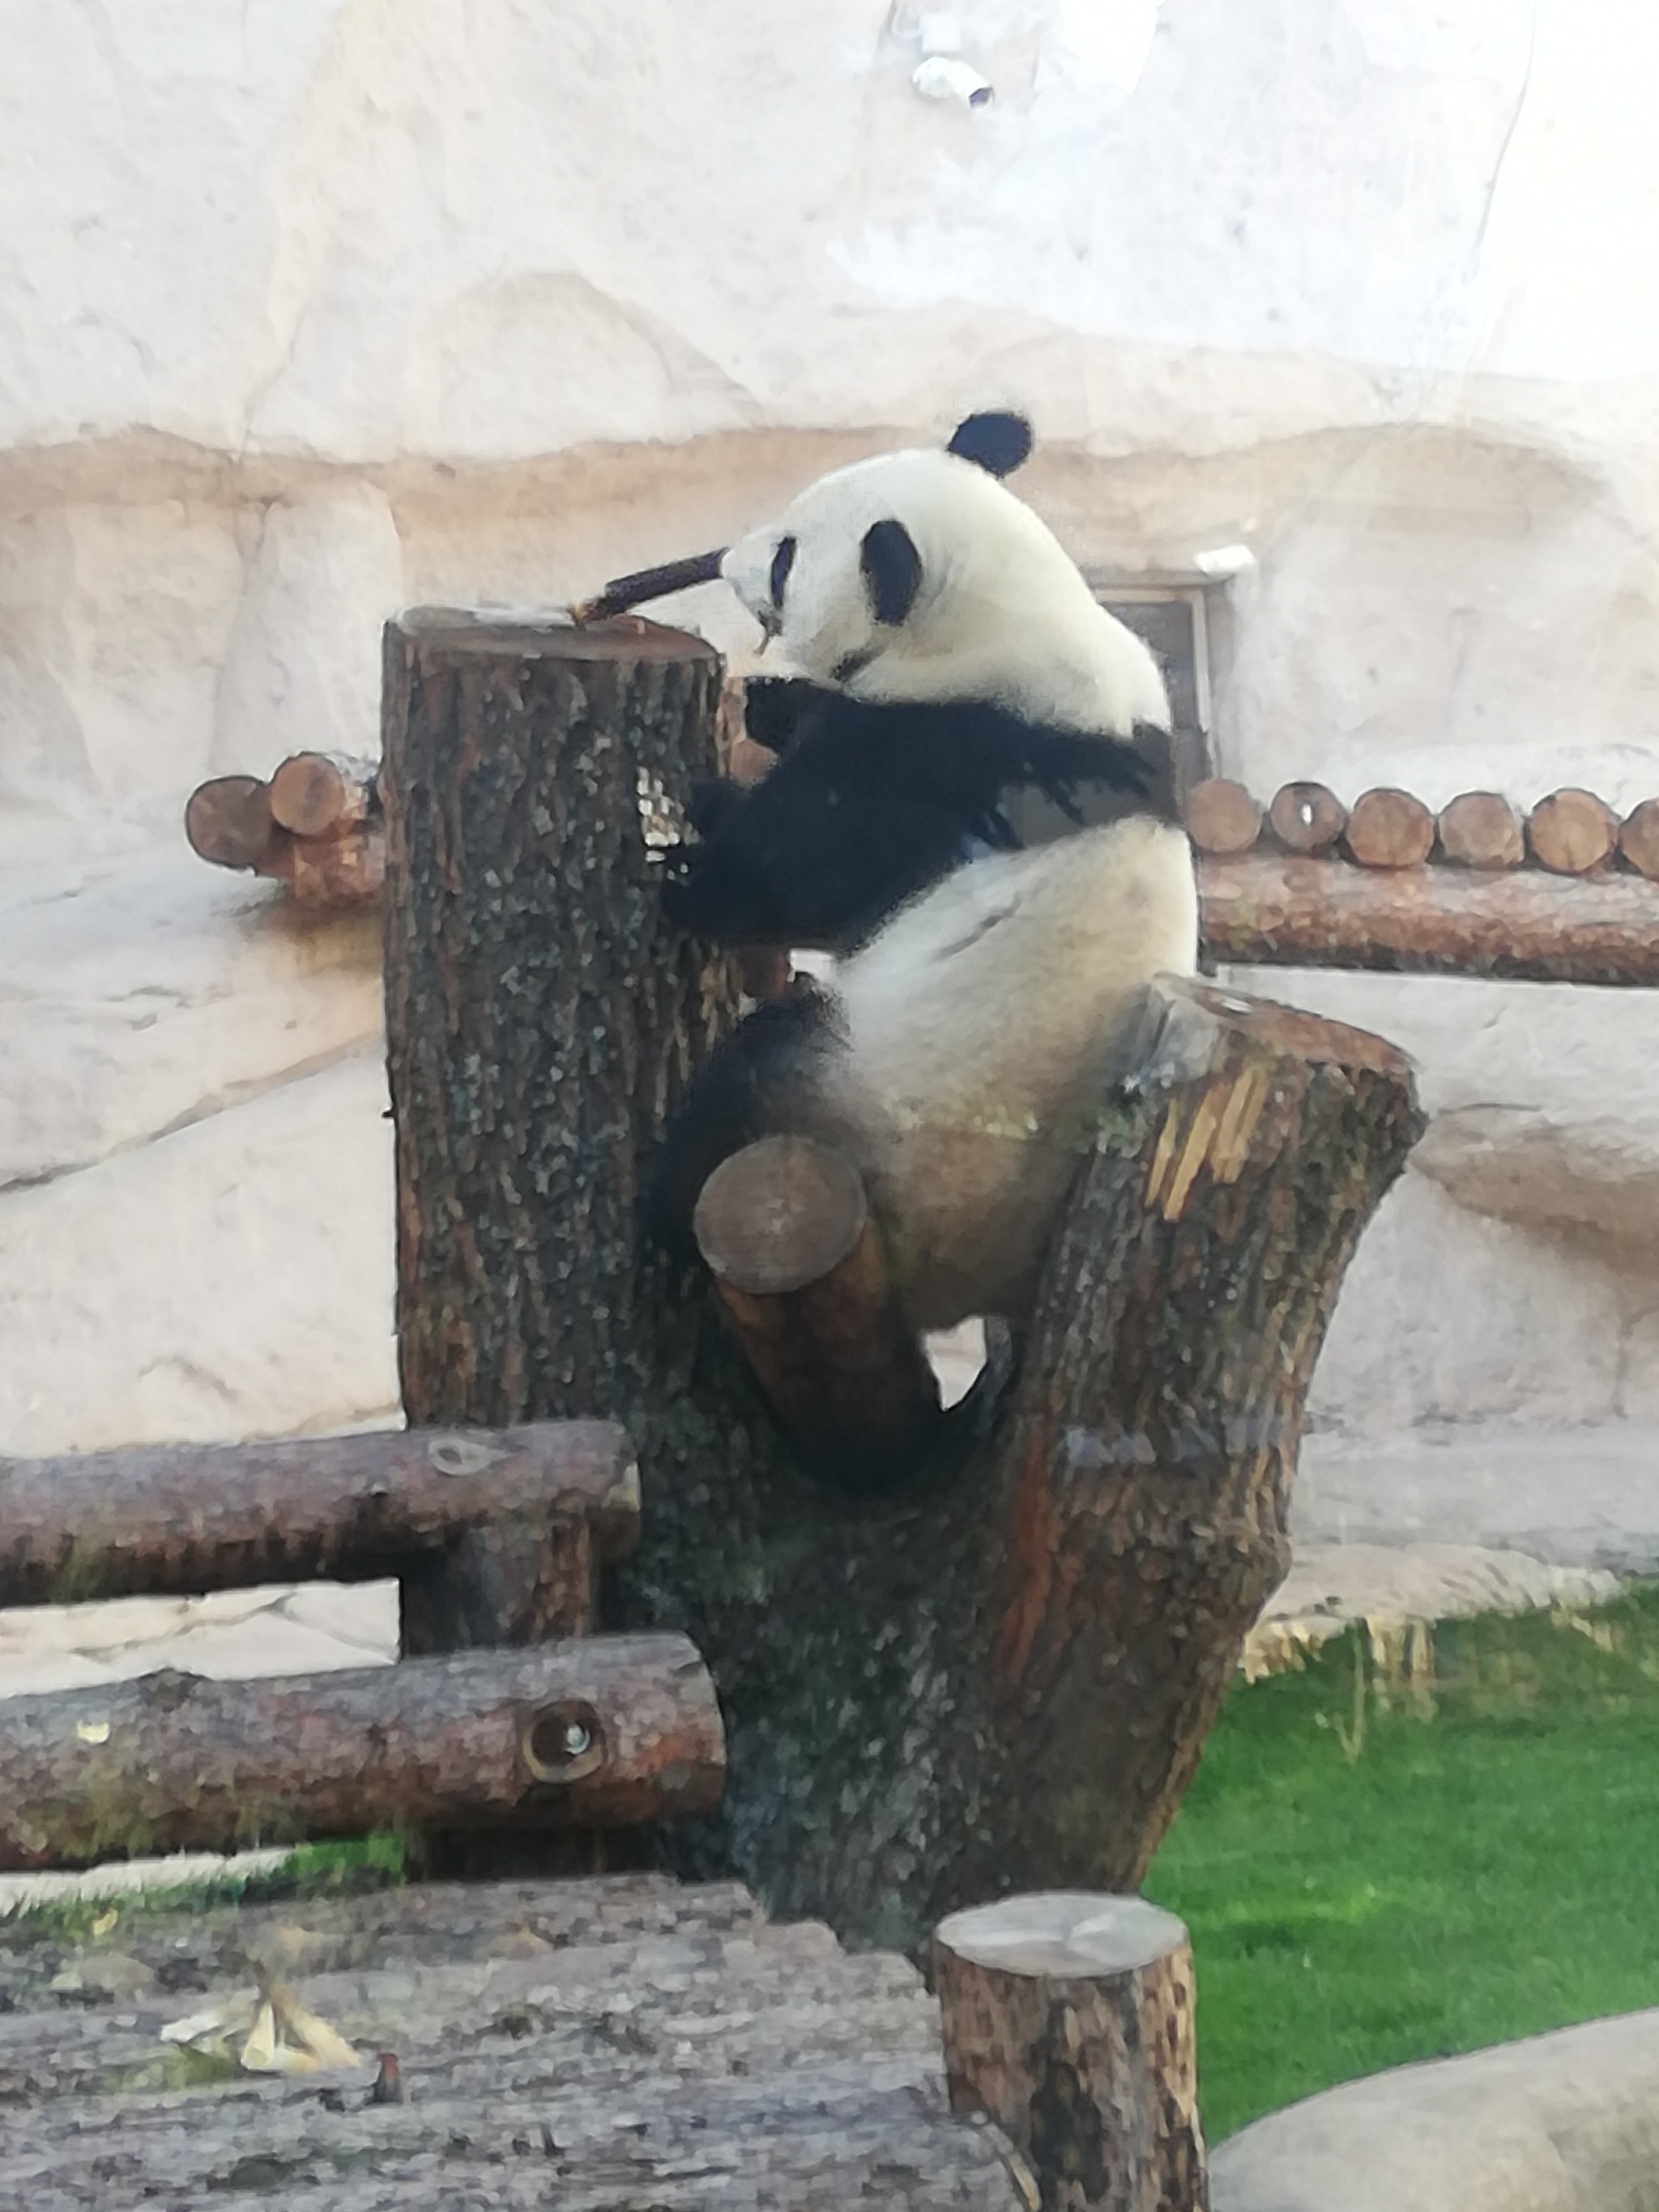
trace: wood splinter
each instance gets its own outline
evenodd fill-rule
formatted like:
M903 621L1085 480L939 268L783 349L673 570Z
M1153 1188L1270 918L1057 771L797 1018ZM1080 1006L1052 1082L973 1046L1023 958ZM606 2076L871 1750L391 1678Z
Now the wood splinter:
M881 1241L858 1172L842 1155L808 1139L781 1136L763 1139L726 1159L705 1183L695 1211L694 1232L726 1316L764 1395L805 1462L847 1490L866 1492L886 1487L915 1468L942 1419L937 1380L892 1289Z
M1198 2212L1208 2203L1197 2096L1193 1966L1186 1928L1174 1917L1134 1896L1045 1892L954 1913L938 1927L933 1949L933 1979L941 2006L946 2071L952 2108L988 2115L1030 2164L1045 2208L1112 2207L1112 2212Z

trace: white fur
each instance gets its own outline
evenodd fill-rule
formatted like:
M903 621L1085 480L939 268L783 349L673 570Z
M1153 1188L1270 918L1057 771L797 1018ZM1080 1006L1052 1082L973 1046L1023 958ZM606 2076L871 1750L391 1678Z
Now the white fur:
M1028 1306L1054 1214L1090 1140L1089 1111L1127 1071L1127 1035L1146 983L1159 973L1191 974L1196 963L1199 908L1185 833L1139 816L1032 849L989 857L950 876L898 915L867 948L842 966L836 980L851 1051L833 1073L833 1110L847 1128L890 1235L907 1304L920 1328L946 1328L972 1313L1020 1313Z
M972 863L923 893L835 975L848 1049L830 1054L812 1076L820 1134L850 1151L866 1178L891 1245L902 1294L919 1329L948 1328L970 1315L1028 1311L1055 1212L1090 1142L1097 1107L1125 1073L1133 1016L1152 976L1195 969L1199 909L1186 835L1146 814ZM849 656L861 662L844 688L869 702L993 700L1034 721L1126 737L1138 721L1169 728L1168 697L1146 645L1098 605L1075 566L1036 515L981 467L944 452L900 452L836 471L807 489L777 523L731 549L722 571L801 673L827 684ZM890 628L873 622L859 556L866 531L885 518L902 522L919 552L922 581L908 619ZM781 613L772 605L769 574L780 538L797 540Z
M1035 512L977 465L943 451L913 450L876 457L824 476L799 495L776 523L743 539L725 555L721 572L757 618L775 632L781 653L801 673L824 684L849 656L872 655L845 687L851 696L873 701L994 700L1030 720L1127 736L1137 720L1169 727L1168 700L1158 665L1146 645L1098 604L1075 565ZM920 553L923 579L915 607L903 624L888 628L873 622L860 566L860 543L871 525L890 518L902 522ZM772 605L769 576L778 543L787 533L797 540L780 620Z

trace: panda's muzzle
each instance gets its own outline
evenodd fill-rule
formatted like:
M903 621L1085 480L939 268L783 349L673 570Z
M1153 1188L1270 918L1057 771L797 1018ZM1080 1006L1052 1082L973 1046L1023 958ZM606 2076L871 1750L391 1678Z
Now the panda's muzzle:
M572 618L580 627L626 612L636 606L700 584L720 580L726 548L721 548L611 580L596 596L572 606Z

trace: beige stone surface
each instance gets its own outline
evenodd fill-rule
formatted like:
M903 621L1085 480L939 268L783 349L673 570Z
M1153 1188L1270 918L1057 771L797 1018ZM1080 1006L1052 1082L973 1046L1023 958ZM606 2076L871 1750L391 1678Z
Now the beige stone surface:
M392 1175L383 1065L378 1051L357 1054L53 1182L0 1194L0 1437L17 1455L93 1449L128 1442L205 1439L334 1428L374 1415L393 1419L397 1394L391 1321L392 1265Z
M1659 2172L1659 2010L1600 2021L1453 2059L1400 2069L1333 2089L1251 2124L1217 2148L1212 2159L1212 2212L1651 2212Z

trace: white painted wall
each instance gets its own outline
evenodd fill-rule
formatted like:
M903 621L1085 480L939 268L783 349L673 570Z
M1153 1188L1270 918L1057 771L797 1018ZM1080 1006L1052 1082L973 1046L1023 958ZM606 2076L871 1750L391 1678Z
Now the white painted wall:
M942 429L972 405L1021 404L1045 440L1027 487L1085 562L1130 570L1239 539L1254 548L1217 700L1227 765L1264 790L1291 774L1408 784L1431 799L1494 781L1523 801L1571 779L1623 802L1659 789L1659 155L1650 118L1659 25L1616 0L963 0L962 47L996 89L984 110L918 98L911 6L841 0L788 10L524 0L0 0L0 1452L328 1424L391 1405L389 1161L378 1108L374 951L359 926L307 926L182 853L178 811L194 781L310 744L373 749L380 621L400 603L434 599L561 601L623 568L723 540L831 461ZM1320 1376L1321 1419L1359 1437L1458 1422L1619 1422L1659 1411L1659 1064L1647 1000L1471 984L1260 978L1412 1046L1440 1115L1415 1171L1365 1246ZM680 610L729 646L750 641L714 591Z

